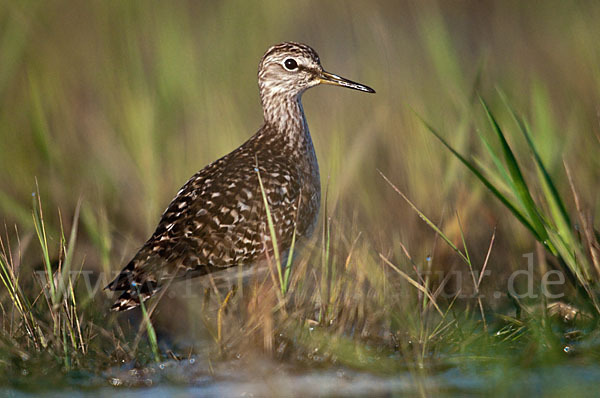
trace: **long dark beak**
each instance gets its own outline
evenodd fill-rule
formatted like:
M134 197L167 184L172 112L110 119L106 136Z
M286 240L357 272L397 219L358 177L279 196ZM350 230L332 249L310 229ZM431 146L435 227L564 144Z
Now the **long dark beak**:
M375 93L375 90L365 85L352 81L331 73L324 71L322 71L319 77L321 83L326 84L340 86L349 88L369 93Z

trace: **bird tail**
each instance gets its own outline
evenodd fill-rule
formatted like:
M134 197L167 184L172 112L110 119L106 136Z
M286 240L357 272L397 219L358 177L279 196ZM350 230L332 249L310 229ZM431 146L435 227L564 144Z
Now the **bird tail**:
M149 294L140 294L136 291L129 290L122 292L118 299L113 304L110 309L112 311L119 312L126 311L139 307L141 302L145 302L149 298L158 292L161 288L157 288Z
M133 271L135 267L128 265L120 273L115 279L104 288L105 290L118 291L122 292L112 306L110 310L118 312L130 310L140 306L140 303L145 301L157 293L162 287L152 279L140 280L141 275Z

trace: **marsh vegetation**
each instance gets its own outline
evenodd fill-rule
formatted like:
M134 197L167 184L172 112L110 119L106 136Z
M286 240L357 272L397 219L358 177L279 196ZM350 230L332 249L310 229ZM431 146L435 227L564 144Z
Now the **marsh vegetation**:
M113 388L137 387L132 393L278 394L355 394L405 392L423 396L467 393L583 395L596 385L600 372L599 299L600 107L600 6L594 2L547 2L534 6L525 2L302 2L281 4L277 2L67 2L3 1L0 5L0 296L0 391L111 393ZM256 85L256 65L266 47L286 39L308 43L320 53L324 67L372 86L378 93L370 97L324 87L309 91L302 99L319 159L324 196L317 233L299 249L288 273L273 257L267 269L220 288L208 280L177 283L138 310L119 315L107 312L113 296L101 290L151 233L160 215L176 191L195 171L239 145L260 126L262 116Z

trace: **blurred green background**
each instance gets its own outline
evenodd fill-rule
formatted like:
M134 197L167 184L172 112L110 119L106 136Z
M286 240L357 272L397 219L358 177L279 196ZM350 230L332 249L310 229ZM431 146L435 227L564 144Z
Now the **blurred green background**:
M378 278L368 267L379 267L377 253L399 260L412 273L400 244L404 244L415 265L428 263L447 271L461 262L377 173L379 169L458 244L461 240L458 213L474 264L482 264L494 227L498 231L489 266L495 278L483 282L491 290L503 274L527 265L522 255L535 250L535 240L424 127L416 114L428 121L460 152L490 165L476 133L490 133L477 96L483 96L499 118L529 180L536 178L529 150L496 91L503 90L512 106L529 121L536 146L563 196L571 199L563 162L569 165L583 205L597 221L600 213L600 3L596 1L367 1L361 2L339 1L16 1L0 0L0 222L15 246L16 224L25 263L38 270L40 251L30 239L34 234L31 194L39 188L51 247L58 251L61 221L68 232L77 203L83 201L74 265L116 273L148 237L171 198L194 172L243 143L263 123L256 79L258 61L269 46L282 41L301 41L316 49L326 70L374 87L378 94L368 95L332 87L318 87L304 94L303 103L319 160L327 207L345 248L362 233L361 263L347 277ZM356 305L365 313L385 307L390 296L405 312L386 309L394 320L412 316L414 306L399 293L384 291L387 281L383 279L381 292L373 282ZM352 281L340 279L340 292ZM421 329L420 318L410 325ZM468 338L457 345L469 346Z
M308 91L303 101L321 166L323 184L329 187L329 206L357 221L353 228L368 232L378 246L390 247L398 237L418 256L433 250L424 246L418 219L378 176L379 168L436 222L458 211L465 221L469 238L486 242L494 225L511 234L497 242L519 253L531 247L531 240L517 224L502 218L502 210L423 128L413 110L442 131L453 145L475 157L480 149L473 138L482 114L475 96L479 93L494 105L500 102L495 87L503 89L514 106L528 118L542 155L554 174L561 175L563 157L572 167L586 203L598 203L600 175L598 106L600 82L600 5L594 1L529 3L519 1L303 2L138 2L2 1L0 10L0 219L9 226L18 223L22 232L31 230L31 196L37 179L48 219L56 219L58 208L68 216L81 196L83 201L84 242L92 246L83 252L88 267L118 267L151 232L159 216L176 191L195 171L239 145L259 128L262 116L256 82L257 62L271 44L286 40L305 42L317 50L326 69L374 87L378 93L373 97L327 87ZM518 153L523 144L516 140L513 145Z

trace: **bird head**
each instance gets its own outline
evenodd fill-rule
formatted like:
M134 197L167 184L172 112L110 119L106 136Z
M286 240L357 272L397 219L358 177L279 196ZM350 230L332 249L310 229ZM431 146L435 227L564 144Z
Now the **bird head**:
M321 65L319 55L310 47L301 43L285 42L270 47L262 58L259 67L258 79L261 96L273 96L298 97L307 89L320 84L329 84L353 89L370 93L376 93L372 88L325 71Z

